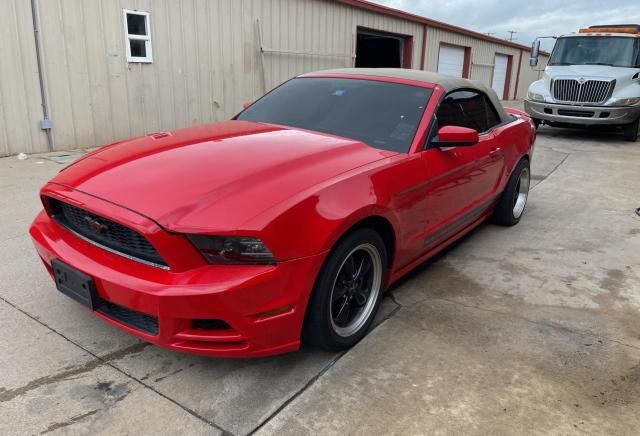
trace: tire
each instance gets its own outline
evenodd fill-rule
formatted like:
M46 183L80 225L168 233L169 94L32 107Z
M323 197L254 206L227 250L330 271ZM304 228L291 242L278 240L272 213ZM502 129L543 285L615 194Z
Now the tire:
M498 224L506 226L512 226L517 224L523 215L528 197L530 182L530 167L528 159L522 159L518 164L513 172L505 189L502 194L498 203L494 211L493 220Z
M308 304L303 334L303 341L331 351L339 351L351 347L364 337L371 325L379 307L387 277L388 259L384 242L378 233L368 228L362 228L348 234L338 242L327 258L318 276ZM354 280L353 277L363 261L359 278Z
M637 139L639 131L640 119L638 119L633 122L629 124L623 125L623 136L625 140L631 142L635 142Z
M532 118L532 120L535 126L536 130L540 128L539 127L541 124L541 120L536 118Z

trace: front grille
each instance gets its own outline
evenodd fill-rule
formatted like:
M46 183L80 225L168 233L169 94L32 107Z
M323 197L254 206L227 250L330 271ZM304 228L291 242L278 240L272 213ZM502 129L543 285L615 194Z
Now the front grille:
M105 300L100 300L97 311L113 319L136 329L152 335L158 335L158 318L138 312Z
M615 85L615 80L604 80L596 79L582 80L570 78L557 78L552 81L551 89L553 97L557 102L568 103L574 103L595 104L604 103L610 96Z
M141 234L118 223L58 200L50 198L49 202L53 218L61 225L82 238L117 254L145 263L164 268L168 268L166 263L154 247Z

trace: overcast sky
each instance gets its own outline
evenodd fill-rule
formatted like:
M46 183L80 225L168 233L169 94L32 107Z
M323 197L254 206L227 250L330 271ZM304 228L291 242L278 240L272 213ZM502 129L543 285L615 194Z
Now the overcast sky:
M369 0L374 2L483 33L492 32L496 37L509 38L509 30L517 31L514 37L518 43L529 46L536 36L559 35L577 31L580 27L598 24L613 24L640 23L640 0L538 0L534 1L524 0L447 0L443 1L423 0ZM553 44L553 40L542 40L543 49L551 50Z

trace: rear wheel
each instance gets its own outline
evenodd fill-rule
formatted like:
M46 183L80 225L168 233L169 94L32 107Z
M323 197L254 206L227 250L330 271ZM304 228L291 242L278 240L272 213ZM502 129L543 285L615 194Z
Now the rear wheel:
M633 122L629 124L623 126L623 136L626 141L635 142L638 136L640 123L640 119L638 119Z
M506 188L502 194L498 204L495 209L493 218L496 223L507 226L513 226L519 222L523 214L528 198L530 183L530 168L528 160L522 159L519 163L510 178Z
M354 231L339 242L329 255L318 277L308 305L305 323L304 340L322 348L335 351L349 348L363 338L373 321L381 299L387 274L387 256L384 242L377 232L367 228Z

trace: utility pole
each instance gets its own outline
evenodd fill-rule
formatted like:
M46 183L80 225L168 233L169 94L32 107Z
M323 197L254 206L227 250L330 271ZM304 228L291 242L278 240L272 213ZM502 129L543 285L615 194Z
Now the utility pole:
M518 38L514 38L514 35L519 32L515 31L509 30L511 31L506 31L510 34L509 37L509 41L513 41Z

